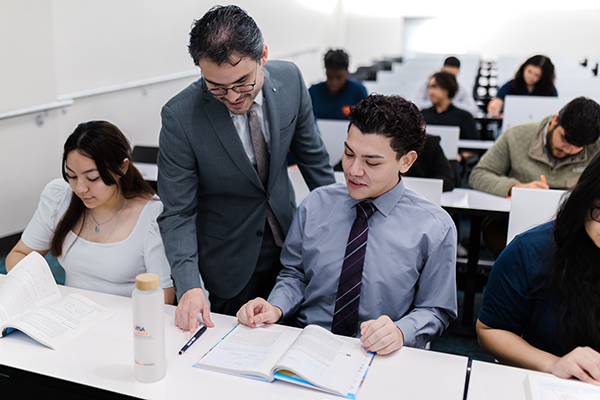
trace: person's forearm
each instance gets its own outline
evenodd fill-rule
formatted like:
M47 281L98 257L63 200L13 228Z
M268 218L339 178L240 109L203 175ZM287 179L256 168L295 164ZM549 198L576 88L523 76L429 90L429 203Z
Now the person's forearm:
M521 337L511 332L499 329L492 329L477 321L477 331L479 343L482 349L494 356L497 360L503 364L544 372L551 373L552 366L559 358L555 356L532 346Z
M27 254L21 252L14 249L7 255L7 256L5 260L5 266L8 273L18 262L19 262L24 258L25 258Z

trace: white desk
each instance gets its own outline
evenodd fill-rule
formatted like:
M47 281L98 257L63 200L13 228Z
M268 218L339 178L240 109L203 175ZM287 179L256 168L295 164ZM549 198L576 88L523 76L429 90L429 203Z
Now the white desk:
M519 368L511 367L493 363L478 361L473 361L472 363L468 389L467 400L527 400L523 383L529 373L544 375L548 375L541 373Z
M511 201L507 198L496 196L476 190L457 188L450 192L446 192L442 193L441 206L448 211L463 215L469 216L471 220L469 238L467 269L465 276L465 285L464 289L465 293L463 306L462 327L466 329L471 333L474 333L473 317L474 299L476 291L478 262L479 261L480 239L482 223L484 217L505 215L510 211Z
M116 314L111 319L67 343L56 351L45 347L20 332L15 332L0 340L0 372L5 373L1 366L6 366L131 396L152 399L200 398L211 399L336 399L340 397L282 382L269 383L191 367L201 356L236 324L236 318L215 314L211 315L216 327L209 330L181 357L177 353L190 336L189 332L182 332L173 325L174 306L165 306L166 324L167 376L161 381L150 384L139 383L134 379L133 366L133 343L131 307L131 299L60 286L62 294L77 292L113 310ZM389 356L376 356L358 396L359 400L395 397L413 399L451 399L462 400L466 374L467 358L430 351L404 348Z
M143 178L148 181L157 181L158 171L157 164L134 162L133 164L140 172Z
M458 149L471 150L487 150L492 147L495 141L491 140L475 140L459 139L458 144Z
M483 192L470 189L457 188L452 191L442 193L441 205L448 208L474 211L479 210L486 214L497 213L508 213L510 210L511 203L510 199L493 195Z

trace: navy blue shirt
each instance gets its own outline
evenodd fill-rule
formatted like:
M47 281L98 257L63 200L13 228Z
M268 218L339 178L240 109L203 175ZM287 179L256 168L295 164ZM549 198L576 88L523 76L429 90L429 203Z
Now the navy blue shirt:
M504 100L506 95L522 95L537 96L541 96L534 91L534 92L530 92L525 88L524 87L522 91L518 92L511 89L510 86L513 81L514 80L511 80L504 84L498 91L496 97L500 98L500 99ZM557 97L558 95L556 88L555 87L553 97Z
M549 271L549 261L554 249L554 220L519 235L509 244L496 261L493 267L485 290L483 304L479 316L480 321L491 328L509 331L520 336L534 347L560 357L564 355L557 331L557 318L560 301L556 291L538 290L546 284Z
M310 87L309 92L312 101L314 116L319 119L330 119L349 120L348 115L349 107L354 105L369 96L366 89L361 83L347 78L345 86L337 95L331 95L327 89L326 82L321 82Z

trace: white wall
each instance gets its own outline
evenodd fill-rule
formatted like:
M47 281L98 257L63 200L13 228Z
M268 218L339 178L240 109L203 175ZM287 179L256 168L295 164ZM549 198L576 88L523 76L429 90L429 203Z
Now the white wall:
M0 113L50 102L75 92L186 71L196 71L187 52L189 29L194 19L198 19L214 4L214 0L102 0L22 0L0 2ZM60 176L62 144L79 122L95 119L106 119L120 127L134 144L157 145L160 126L160 109L167 100L198 77L194 77L151 86L76 100L74 105L63 110L50 110L41 127L36 126L36 114L0 120L0 238L23 230L36 208L40 193L47 181ZM295 0L242 0L237 3L249 12L261 27L272 59L282 57L296 61L313 83L321 74L321 58L328 42L332 17L330 13L316 11ZM306 24L307 19L311 21L309 30ZM288 55L302 53L294 58Z
M215 0L1 0L0 8L0 113L49 102L70 93L195 69L187 53L187 44L190 24L214 4ZM448 19L470 34L464 35L468 52L481 52L487 59L506 54L528 55L539 52L577 58L600 56L596 41L600 34L600 5L588 0L540 1L537 8L516 0L505 0L502 8L496 3L486 6L475 0L416 2L411 3L385 0L238 0L238 4L253 16L261 28L272 58L293 59L301 67L308 85L323 79L322 56L328 47L345 47L351 55L351 69L386 55L395 56L402 52L404 17L439 17L447 27ZM135 89L78 100L64 112L60 110L50 111L42 128L35 124L35 115L0 120L0 237L21 231L33 214L42 188L51 178L60 176L61 149L64 140L79 122L94 119L108 119L128 134L133 144L157 144L160 127L159 110L163 103L194 79L188 78L150 87L147 91ZM438 32L432 27L431 37L447 36L447 31Z

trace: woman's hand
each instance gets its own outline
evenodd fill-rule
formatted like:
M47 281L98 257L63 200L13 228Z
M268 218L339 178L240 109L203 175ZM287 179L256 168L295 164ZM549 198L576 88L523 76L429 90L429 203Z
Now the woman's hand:
M577 347L569 353L557 360L551 368L551 373L561 378L576 378L584 382L595 384L600 384L600 353L589 347Z

